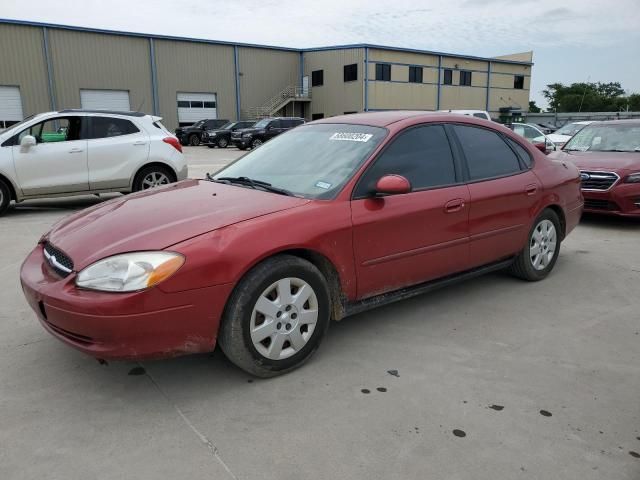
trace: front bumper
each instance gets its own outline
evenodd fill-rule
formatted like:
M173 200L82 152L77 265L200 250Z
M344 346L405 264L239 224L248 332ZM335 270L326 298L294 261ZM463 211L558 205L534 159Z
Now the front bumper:
M252 138L247 138L243 137L239 138L235 138L231 137L231 143L235 146L239 148L247 148L251 146Z
M582 190L585 201L585 212L628 217L640 217L640 184L636 183L616 183L610 190L606 191Z
M219 323L226 300L231 290L230 284L171 293L163 292L159 286L141 292L125 293L111 293L82 290L75 287L75 273L61 279L43 260L43 247L39 244L27 258L21 267L21 281L24 294L29 304L46 330L61 341L87 354L104 359L141 359L173 357L186 354L212 351L215 346Z

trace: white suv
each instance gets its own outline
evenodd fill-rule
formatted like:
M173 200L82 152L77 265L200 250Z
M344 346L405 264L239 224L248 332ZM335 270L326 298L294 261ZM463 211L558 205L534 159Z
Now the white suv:
M187 167L179 141L160 122L161 118L141 113L79 110L63 110L35 115L0 133L0 215L6 211L11 200L18 202L34 198L115 192L128 193L178 181L187 178Z

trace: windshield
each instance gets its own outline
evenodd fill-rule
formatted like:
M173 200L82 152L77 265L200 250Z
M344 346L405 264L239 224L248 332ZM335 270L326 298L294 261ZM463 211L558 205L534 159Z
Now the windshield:
M584 124L570 123L565 125L556 131L555 130L554 134L560 135L573 136L587 125Z
M216 174L214 178L229 177L248 177L252 179L270 183L274 186L308 198L321 199L333 198L385 137L387 129L360 125L336 124L320 124L299 127L279 136L257 148Z
M204 124L205 120L201 120L197 122L195 122L192 126L192 127L197 128L201 127Z
M627 125L619 123L613 124L598 124L588 125L580 131L565 145L564 150L591 151L613 151L640 152L640 123L635 122Z
M271 120L267 119L265 119L258 121L254 126L254 128L264 128L268 125Z
M20 122L10 126L0 133L5 134L11 132L20 128L27 122L28 122L33 119L36 115L31 115L26 118Z
M229 122L220 127L221 130L229 130L237 123L235 122Z

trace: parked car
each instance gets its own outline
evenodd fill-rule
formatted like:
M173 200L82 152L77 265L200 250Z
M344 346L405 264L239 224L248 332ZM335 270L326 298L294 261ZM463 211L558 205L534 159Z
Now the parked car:
M590 121L581 121L579 122L574 122L565 124L565 125L557 130L553 133L548 135L549 139L559 148L562 148L567 141L574 135L587 125L588 125L594 122Z
M518 135L524 138L531 143L542 152L546 154L556 150L555 144L542 132L533 124L518 123L514 123L508 126L511 129Z
M96 111L84 110L63 110L35 115L11 127L0 134L0 215L6 211L11 200L18 202L36 198L116 192L128 193L170 183L187 178L187 168L180 143L162 124L159 117L133 112Z
M640 120L621 120L619 121L596 122L584 127L569 140L562 150L552 154L553 158L563 161L570 161L579 167L582 181L582 191L585 201L585 211L619 216L640 217Z
M202 140L202 134L207 130L215 130L230 122L226 119L205 119L197 122L190 126L176 128L175 133L182 145L186 145L197 146L201 144Z
M218 129L208 130L202 133L202 143L207 145L210 148L216 147L225 148L231 143L231 134L237 130L251 128L256 122L252 120L250 121L229 122Z
M578 223L583 208L578 169L569 162L552 161L505 127L474 118L447 114L408 112L377 112L333 117L293 129L235 161L217 174L119 198L69 216L46 233L21 267L21 280L26 298L46 330L69 345L98 358L131 359L212 351L218 341L229 360L250 373L265 378L299 367L317 349L331 321L491 271L506 269L516 276L529 281L543 280L554 268L562 242Z
M440 110L437 112L444 112L460 114L466 115L491 121L492 119L487 111L475 110Z
M277 118L266 118L258 121L253 127L245 129L237 130L231 134L231 142L237 147L242 150L249 148L255 148L261 145L265 142L289 130L305 123L304 119L296 117L281 117Z
M543 133L546 135L553 133L558 129L552 124L548 123L527 123L537 128Z

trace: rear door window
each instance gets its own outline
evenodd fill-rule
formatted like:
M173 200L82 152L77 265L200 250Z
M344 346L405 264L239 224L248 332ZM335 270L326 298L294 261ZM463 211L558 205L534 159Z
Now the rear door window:
M108 138L131 134L139 132L139 130L131 121L124 119L108 117L89 117L90 121L90 133L89 138L91 139Z
M462 148L468 168L469 177L471 181L487 179L515 174L521 171L520 163L514 151L509 147L498 133L483 128L458 125L454 125L453 128Z

